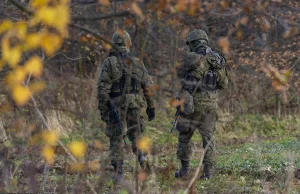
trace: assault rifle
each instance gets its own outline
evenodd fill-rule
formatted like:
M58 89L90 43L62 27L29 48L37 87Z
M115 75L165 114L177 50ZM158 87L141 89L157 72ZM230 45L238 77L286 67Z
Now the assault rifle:
M171 130L171 134L173 132L174 128L176 128L178 116L179 116L179 110L177 110L175 116L175 120L172 122L171 122L173 125Z

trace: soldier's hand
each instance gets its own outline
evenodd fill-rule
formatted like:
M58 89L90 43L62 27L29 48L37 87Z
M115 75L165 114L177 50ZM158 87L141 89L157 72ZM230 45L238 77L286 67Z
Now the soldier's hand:
M155 109L153 108L151 109L147 108L146 112L148 116L148 121L152 121L155 117Z

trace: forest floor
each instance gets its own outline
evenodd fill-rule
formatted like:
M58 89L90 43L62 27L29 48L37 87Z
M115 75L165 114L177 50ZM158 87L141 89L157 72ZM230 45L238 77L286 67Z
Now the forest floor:
M279 119L268 115L243 115L225 122L221 117L216 131L217 153L217 172L211 180L196 180L189 193L300 193L300 119L294 116L287 116ZM152 140L153 151L149 159L153 172L148 178L139 170L135 156L131 151L130 144L124 147L126 153L124 167L125 177L121 185L115 185L111 179L112 169L107 159L109 150L108 138L98 129L90 129L96 133L73 132L71 136L61 140L66 143L79 138L83 138L91 144L95 140L101 141L103 147L101 151L89 145L87 161L100 161L102 170L81 173L71 172L66 170L70 161L65 154L57 149L55 162L49 171L47 179L42 171L37 176L38 183L46 179L45 192L72 193L92 193L85 181L88 180L97 193L131 193L138 190L138 193L183 193L194 175L199 164L200 159L203 154L201 136L196 132L192 138L193 152L191 163L191 174L188 180L179 180L174 178L174 172L181 166L176 157L177 139L178 131L170 132L172 118L159 113L156 121L150 122L144 134Z

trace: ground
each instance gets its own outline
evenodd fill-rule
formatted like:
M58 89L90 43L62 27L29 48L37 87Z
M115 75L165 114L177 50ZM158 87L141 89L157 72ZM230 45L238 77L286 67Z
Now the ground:
M275 117L266 115L244 115L237 118L232 118L226 124L219 122L216 135L218 152L217 159L217 173L211 180L196 180L189 193L300 193L300 155L299 151L300 145L300 121L297 117L287 116L279 119ZM201 148L202 143L200 135L195 133L193 137L193 154L191 164L191 175L188 180L179 180L174 178L174 171L181 166L176 158L177 136L177 130L170 133L172 117L159 113L156 121L149 123L145 133L152 141L152 152L149 158L154 173L148 177L137 167L136 157L132 152L129 144L123 148L127 151L124 167L125 175L123 183L115 185L111 180L112 170L107 159L109 147L108 140L101 131L96 134L90 133L84 135L79 131L61 140L66 143L72 140L85 137L90 145L88 149L86 160L91 161L101 161L101 170L92 171L81 173L71 172L70 161L58 146L56 150L56 157L54 165L50 167L49 176L45 180L46 174L41 168L36 178L38 182L46 181L44 191L64 193L80 192L92 193L85 181L88 180L97 193L131 193L137 190L141 193L183 193L193 176L199 164L200 159L203 152ZM14 178L16 182L16 188L22 184L28 185L27 179L22 179L22 173L16 172ZM102 149L100 150L92 146L95 139L102 143ZM20 167L17 171L23 171Z

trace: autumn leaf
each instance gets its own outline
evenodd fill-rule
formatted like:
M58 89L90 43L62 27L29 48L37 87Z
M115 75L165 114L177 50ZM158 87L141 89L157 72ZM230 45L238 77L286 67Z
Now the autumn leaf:
M58 135L56 131L51 130L51 131L49 130L47 131L43 131L42 134L42 138L44 141L45 142L50 145L55 145L58 139Z
M101 142L97 140L94 140L93 144L95 148L99 149L101 152L103 150L103 146Z
M139 181L143 182L147 180L148 174L143 170L142 170L138 172L137 177Z
M49 164L53 164L54 162L54 157L55 155L53 147L49 146L50 145L45 145L42 149L42 155L47 163Z
M109 6L110 4L109 0L98 0L99 3L104 5L105 6Z
M34 49L40 46L41 41L43 37L43 34L39 33L33 33L31 34L27 34L25 38L25 42L24 47L26 50L30 49Z
M137 4L138 3L134 2L132 3L131 3L130 7L133 12L137 15L143 20L144 18L144 16L141 10Z
M248 23L249 18L246 16L245 16L241 18L240 21L241 24L246 26Z
M229 52L229 45L230 45L229 41L227 37L222 37L220 38L219 38L217 42L218 46L222 48L222 52L225 54L228 54Z
M86 167L85 163L74 163L70 164L69 168L71 172L82 172L86 171Z
M238 30L236 34L237 40L241 41L243 38L243 34L241 30Z
M55 28L64 36L68 35L67 34L67 26L70 21L70 17L69 10L68 6L62 5L58 5L54 7L43 7L39 9L36 11L34 19L31 22L32 25L37 24L35 23L41 22L49 26L51 26Z
M9 20L5 20L1 22L0 27L0 34L1 34L6 31L10 29L10 27L11 29L13 25Z
M152 145L151 140L147 137L143 137L137 140L137 148L142 151L145 152L150 152L152 147Z
M34 77L38 77L41 76L43 68L42 58L41 60L41 58L37 56L34 56L30 58L24 65L25 70L27 73L31 73Z
M49 56L50 56L55 53L54 52L58 50L62 42L62 40L60 36L55 34L46 34L43 38L41 42L41 45L42 47L45 51L48 57Z
M26 77L27 74L23 67L18 67L16 68L8 74L6 78L6 82L11 86L15 86L14 85L22 83Z
M89 170L94 171L95 171L99 170L101 166L99 162L97 161L92 161L88 162L88 166L87 164Z
M15 29L17 32L17 36L18 38L23 40L25 37L27 33L27 25L25 21L21 21L17 23L16 22L14 29L15 27Z
M182 99L179 100L175 98L171 98L169 101L169 105L172 107L175 107L183 105L183 104L185 101L186 100Z
M36 82L30 83L30 85L28 87L30 91L32 94L37 93L45 89L46 86L44 82L40 81L38 81Z
M185 11L187 9L187 5L188 1L184 0L178 0L176 7L179 12Z
M70 151L75 157L80 158L84 156L87 148L86 144L83 142L78 141L75 141L71 142L68 146L68 147Z
M40 8L47 5L49 1L50 0L33 0L30 2L30 6L34 8Z
M2 52L3 56L2 56L5 61L7 61L12 68L16 67L20 60L22 55L20 46L16 46L12 48L10 48L10 44L8 38L4 38L2 41Z
M12 91L12 97L17 105L21 106L25 105L28 101L30 99L31 95L28 89L25 87L21 85L18 85L14 87Z

